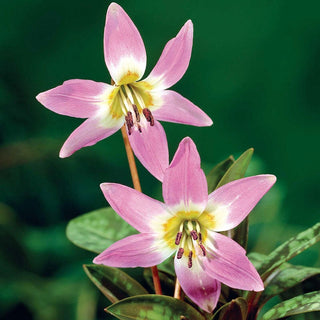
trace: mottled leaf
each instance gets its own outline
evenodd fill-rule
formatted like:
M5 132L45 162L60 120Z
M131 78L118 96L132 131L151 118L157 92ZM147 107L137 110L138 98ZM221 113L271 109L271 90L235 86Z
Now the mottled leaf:
M159 270L159 268L158 267L158 272L160 280L162 291L164 295L169 295L173 296L175 284L175 276L165 271ZM153 279L152 274L152 272L150 268L145 268L143 274L144 277L150 288L154 289Z
M102 265L97 265L94 264L90 265L82 265L85 271L89 278L106 297L113 303L118 301L127 297L138 295L148 294L147 290L136 281L127 274L119 269Z
M260 298L259 305L263 304L273 297L293 287L307 279L315 275L320 274L320 268L315 268L302 266L298 266L292 265L288 263L284 263L277 269L266 279L265 284L265 289L262 293Z
M275 250L270 254L269 254L261 265L259 269L259 273L262 274L262 278L266 279L271 273L274 270L282 264L307 249L318 241L320 240L320 223L317 223L312 227L304 231L293 237L281 245Z
M316 291L308 293L298 296L291 299L278 304L271 309L263 315L262 320L274 320L298 314L316 311L320 311L320 291Z
M234 299L228 303L224 304L214 315L212 319L213 320L246 320L247 316L248 307L247 306L247 302L244 298L240 297L235 299Z
M84 249L98 253L100 253L113 243L131 234L137 233L137 231L124 221L111 207L107 207L82 215L71 220L67 226L66 232L68 239L76 245Z
M211 170L207 176L208 190L210 194L217 186L219 182L225 174L226 172L234 162L235 161L233 156L231 154L228 158L219 163Z
M244 177L247 169L251 160L254 150L255 149L251 148L246 151L232 164L219 182L216 188L218 188L230 182ZM227 235L240 244L245 250L247 246L248 236L248 216L235 228L229 231Z
M258 272L266 258L267 258L267 255L256 252L251 252L247 254L247 255L249 259L252 263Z
M105 311L113 315L122 320L165 320L205 320L204 316L191 306L185 302L168 296L152 295L142 295L124 299L106 308Z

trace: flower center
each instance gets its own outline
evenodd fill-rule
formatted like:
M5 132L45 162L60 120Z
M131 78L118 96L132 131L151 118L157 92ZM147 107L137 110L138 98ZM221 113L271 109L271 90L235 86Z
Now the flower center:
M138 89L132 86L126 84L120 86L119 90L120 100L120 105L123 112L125 116L125 118L128 134L131 135L133 128L137 128L140 133L142 132L141 122L143 116L147 122L149 122L150 126L154 126L154 119L152 114L150 110L146 106L142 97L139 93Z
M178 248L177 259L181 259L185 254L188 258L188 267L191 268L192 266L192 260L195 255L199 252L204 256L206 256L206 250L202 242L202 236L200 224L194 220L186 220L181 223L179 227L179 231L177 232L175 240L175 244Z

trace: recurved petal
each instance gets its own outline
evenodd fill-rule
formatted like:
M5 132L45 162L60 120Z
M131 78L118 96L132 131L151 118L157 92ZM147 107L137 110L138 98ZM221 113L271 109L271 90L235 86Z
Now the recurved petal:
M59 157L63 158L68 157L78 150L84 147L94 145L99 141L111 135L122 127L124 121L123 117L117 119L112 117L111 115L104 114L102 117L101 113L99 116L93 117L88 119L81 124L78 128L74 130L65 142L60 151Z
M193 25L190 19L185 24L181 29L175 38L171 39L166 45L156 65L149 75L145 80L150 83L157 89L165 89L170 87L180 80L183 75L188 67L191 55L193 38Z
M212 312L216 306L220 295L221 287L220 282L214 279L207 274L201 265L201 261L194 259L192 267L188 269L188 257L183 256L180 260L175 257L174 261L176 274L182 288L186 295L201 308L207 312Z
M113 80L119 85L134 82L141 78L145 70L146 64L146 54L144 44L139 32L134 24L122 7L115 3L111 3L108 9L106 19L104 34L104 49L105 61L108 69Z
M206 210L212 216L215 223L213 230L216 231L222 231L229 230L237 226L246 217L259 201L275 183L276 177L272 175L259 175L237 180L224 185L211 193L208 198L208 204Z
M138 234L127 237L113 244L94 259L93 262L97 264L102 264L113 267L127 268L128 267L150 267L158 264L168 258L174 252L171 248L165 247L157 240L153 234Z
M162 126L158 121L154 121L154 125L152 126L148 123L142 119L141 124L141 133L135 126L132 132L129 136L130 144L136 156L146 169L154 176L159 180L163 182L164 171L169 165L169 161L168 148L166 136L165 132Z
M199 214L203 211L206 206L208 197L207 192L207 185L206 178L203 171L200 166L200 157L196 147L191 138L187 137L181 141L172 161L169 167L165 172L163 183L163 197L165 202L169 207L173 206L182 206L181 210L195 210L199 212Z
M107 84L88 80L75 79L66 81L61 85L37 95L37 100L47 108L59 114L81 118L86 118L94 116L98 112L99 108L113 89L113 87Z
M162 105L159 108L152 111L154 117L158 120L184 124L196 126L212 126L212 120L208 116L208 115L190 101L174 91L168 90L164 90L161 96Z
M263 283L258 273L245 254L245 250L237 243L231 239L221 234L213 232L208 232L208 239L205 243L205 246L208 250L207 258L203 260L205 269L210 276L227 285L233 288L254 291L262 291L264 288Z
M164 204L156 200L151 198L136 190L120 184L110 183L102 183L100 186L106 199L114 210L127 222L140 232L152 233L155 232L152 222L161 220L165 221L169 214L168 214Z

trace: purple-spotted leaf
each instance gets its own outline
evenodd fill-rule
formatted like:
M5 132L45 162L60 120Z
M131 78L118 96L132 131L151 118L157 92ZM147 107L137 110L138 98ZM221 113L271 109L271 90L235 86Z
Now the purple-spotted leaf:
M233 156L231 154L228 158L219 163L211 170L207 176L208 189L208 193L210 193L214 190L215 190L219 182L225 174L226 172L235 161Z
M263 291L259 300L259 305L263 305L265 303L270 299L275 296L297 285L307 279L316 275L320 274L320 268L316 268L301 266L292 265L288 263L284 263L277 269L266 279L265 284L265 290Z
M247 169L251 160L254 150L252 147L243 153L229 168L223 176L219 182L216 188L218 188L230 182L244 177ZM230 231L227 235L240 244L245 250L247 246L248 236L248 218L245 218L237 227Z
M158 272L160 280L162 291L164 295L166 295L173 296L175 283L175 276L165 271L163 271L158 268ZM145 268L143 274L144 277L146 281L150 288L154 290L154 286L153 281L152 272L150 268Z
M320 240L320 222L312 227L306 230L291 238L287 241L281 245L265 258L264 262L260 265L259 269L259 273L262 274L262 279L264 280L277 268L292 258L299 254L313 245Z
M278 304L271 309L263 315L262 320L275 320L299 314L303 314L309 312L320 311L320 291L310 292L293 298L289 300L284 301Z
M191 306L185 302L168 296L152 295L142 295L124 299L106 308L105 311L111 314L121 320L162 320L205 320L204 316Z
M136 281L127 274L119 269L111 267L100 265L93 265L83 265L84 270L89 278L104 295L113 303L123 299L127 297L138 295L148 294L147 290Z
M214 315L212 319L213 320L246 320L247 318L247 313L248 309L247 302L244 298L240 297L235 299L234 299L228 303L224 304Z
M132 234L137 233L137 231L123 220L111 207L107 207L93 211L72 219L67 225L66 234L69 240L76 245L82 248L96 253L100 253L116 241Z

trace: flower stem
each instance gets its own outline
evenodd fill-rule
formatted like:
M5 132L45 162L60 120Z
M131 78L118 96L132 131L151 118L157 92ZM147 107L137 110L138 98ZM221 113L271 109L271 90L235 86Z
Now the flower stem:
M126 124L124 124L121 129L122 136L124 141L125 148L127 155L130 171L133 183L134 189L135 189L140 192L142 192L141 186L135 161L135 160L126 130L125 125ZM161 295L162 293L159 275L158 272L157 266L153 266L152 268L151 266L153 280L155 291L155 293Z
M181 287L179 282L177 278L176 280L174 294L174 298L179 299L181 299Z

